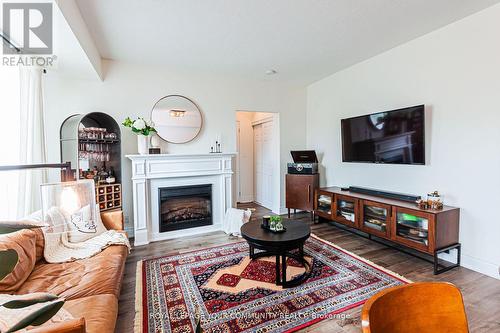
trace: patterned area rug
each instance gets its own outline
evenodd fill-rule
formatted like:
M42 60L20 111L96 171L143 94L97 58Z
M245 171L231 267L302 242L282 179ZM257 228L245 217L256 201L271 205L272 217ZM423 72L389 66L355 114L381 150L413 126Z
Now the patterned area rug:
M248 246L245 241L142 261L138 263L137 276L135 333L167 332L178 333L195 332L197 318L201 319L202 328L204 333L277 332L292 332L362 304L379 290L410 282L396 274L378 266L317 237L311 236L304 249L307 260L313 264L310 278L298 287L284 289L274 284L276 272L274 258L261 258L251 261L248 256ZM292 259L288 259L287 280L304 272L304 268Z

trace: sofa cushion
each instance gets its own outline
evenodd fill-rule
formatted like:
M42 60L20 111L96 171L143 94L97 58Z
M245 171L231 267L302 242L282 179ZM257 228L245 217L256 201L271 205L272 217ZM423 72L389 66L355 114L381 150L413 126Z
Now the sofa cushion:
M120 209L120 211L106 211L101 213L101 219L105 227L109 230L115 230L119 231L124 230L124 226L123 223L124 221L123 217L123 213Z
M6 275L0 282L0 292L6 292L15 291L24 283L31 273L35 265L36 259L36 239L35 232L29 229L25 229L8 234L0 235L0 251L9 250L15 250L17 253L17 261L11 273Z
M89 333L86 331L85 318L78 318L56 323L45 323L44 325L28 329L28 333Z
M75 318L79 318L83 317L85 320L87 333L112 333L114 332L118 311L118 300L114 295L108 294L102 295L90 296L68 301L67 301L63 307L66 310Z
M45 241L43 232L41 228L37 228L33 229L30 229L34 231L36 238L36 258L37 262L43 259L44 253L44 251Z
M128 254L127 247L119 245L114 245L108 247L100 253L90 258L64 263L50 264L42 260L36 265L32 273L22 286L15 293L29 293L42 291L52 293L64 297L68 300L89 296L104 294L111 294L118 298L119 296L125 261Z

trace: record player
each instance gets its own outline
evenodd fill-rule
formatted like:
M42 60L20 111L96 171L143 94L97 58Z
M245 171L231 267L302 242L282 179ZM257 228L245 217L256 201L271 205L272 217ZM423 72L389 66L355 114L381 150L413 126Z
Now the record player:
M288 163L288 174L318 174L318 161L317 156L314 150L303 150L299 151L290 151L294 162Z

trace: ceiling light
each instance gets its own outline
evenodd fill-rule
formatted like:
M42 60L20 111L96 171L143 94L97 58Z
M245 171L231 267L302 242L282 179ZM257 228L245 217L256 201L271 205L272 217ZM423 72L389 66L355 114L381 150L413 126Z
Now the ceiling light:
M275 69L269 69L264 73L267 75L274 75L278 73Z
M177 110L173 109L169 111L169 113L170 117L184 117L186 112L185 110Z

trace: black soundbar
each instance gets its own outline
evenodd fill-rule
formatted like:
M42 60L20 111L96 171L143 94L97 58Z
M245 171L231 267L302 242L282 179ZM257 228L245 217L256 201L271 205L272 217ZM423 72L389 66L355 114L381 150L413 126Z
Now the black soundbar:
M422 198L421 197L421 196L414 195L401 193L384 191L380 190L360 187L350 186L348 191L352 192L366 194L381 197L398 200L409 202L414 202Z

